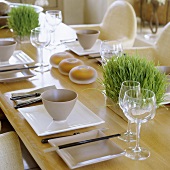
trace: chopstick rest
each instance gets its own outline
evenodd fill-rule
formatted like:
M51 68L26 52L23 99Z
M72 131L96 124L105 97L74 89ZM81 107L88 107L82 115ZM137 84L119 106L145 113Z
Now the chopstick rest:
M45 153L49 152L54 151L57 149L62 149L71 147L85 144L94 142L104 140L111 138L117 137L122 135L120 134L115 134L113 135L105 136L97 138L90 139L76 142L66 144L52 147L44 150Z
M76 135L81 133L78 132L76 132L71 135L60 136L47 138L42 139L41 142L41 143L45 144L43 143L48 143L48 140L58 138L66 137Z

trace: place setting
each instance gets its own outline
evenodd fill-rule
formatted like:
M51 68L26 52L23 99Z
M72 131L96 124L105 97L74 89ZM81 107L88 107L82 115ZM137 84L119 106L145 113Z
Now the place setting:
M12 82L22 80L24 80L32 77L35 76L34 72L30 69L34 69L38 67L39 66L33 65L32 65L34 62L28 55L21 50L15 50L16 48L17 42L13 40L0 40L0 51L1 49L0 58L0 82Z
M66 89L58 89L54 86L41 87L43 88L30 89L15 91L7 93L6 95L11 96L11 100L15 102L16 104L20 104L29 100L33 100L36 98L41 98L42 103L34 106L30 105L30 104L16 108L28 122L38 136L45 136L53 134L75 130L88 127L95 126L105 123L105 121L103 120L94 113L78 100L78 94L72 90ZM47 137L40 142L45 143L49 143L52 147L44 150L45 153L53 151L56 151L71 169L92 164L99 162L104 161L118 157L124 155L124 150L111 140L109 139L120 136L120 134L105 135L103 132L103 128L101 128L79 133L81 132L74 133L73 135L63 136L61 135L57 137L52 139ZM87 154L78 155L79 152L84 152Z

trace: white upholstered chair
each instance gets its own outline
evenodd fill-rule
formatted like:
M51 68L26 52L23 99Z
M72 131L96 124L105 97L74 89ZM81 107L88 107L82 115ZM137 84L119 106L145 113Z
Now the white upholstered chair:
M125 50L125 53L132 54L132 55L136 54L140 56L141 57L146 58L155 62L155 65L170 66L170 22L164 26L162 31L159 35L159 36L155 42L152 46L142 47L133 47Z
M70 25L73 29L77 30L82 29L95 29L100 30L100 34L99 39L104 40L120 40L122 43L124 48L125 47L131 47L133 46L136 35L137 30L137 26L136 15L134 10L130 3L127 2L123 0L117 0L112 3L107 10L101 23L99 24L94 24L74 25Z
M9 132L5 132L7 133L0 134L0 170L24 170L24 166L23 163L21 150L20 145L19 139L16 133L17 132L11 131Z

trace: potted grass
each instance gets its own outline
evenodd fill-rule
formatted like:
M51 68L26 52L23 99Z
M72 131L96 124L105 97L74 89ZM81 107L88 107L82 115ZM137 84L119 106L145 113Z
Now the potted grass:
M145 59L138 56L123 55L116 60L114 58L110 59L106 65L104 65L102 69L103 73L103 79L101 79L101 82L104 88L105 95L107 100L107 104L111 109L122 117L126 120L127 120L123 113L119 107L118 102L119 93L121 86L122 82L127 80L131 80L140 82L141 86L141 88L143 88L151 90L155 93L156 97L157 104L158 108L160 106L164 96L168 83L166 75L160 72L155 66L153 62L150 62Z
M8 15L9 15L9 17L7 21L8 25L9 28L13 31L17 41L22 43L22 42L26 40L27 42L29 39L29 38L31 30L39 25L39 15L32 6L26 6L22 5L24 6L19 6L15 8L12 8Z

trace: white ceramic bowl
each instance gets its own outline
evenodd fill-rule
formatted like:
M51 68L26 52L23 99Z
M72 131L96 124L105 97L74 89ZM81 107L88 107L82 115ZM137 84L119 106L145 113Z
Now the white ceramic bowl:
M100 33L100 31L96 30L79 30L76 32L78 39L78 40L80 44L84 50L91 49L95 43Z
M70 114L72 110L73 109L78 97L78 94L75 92L71 90L65 89L51 89L46 91L41 94L43 104L45 108L52 118L56 121L65 121Z
M5 62L9 60L13 53L16 47L17 43L16 41L0 41L0 62Z

